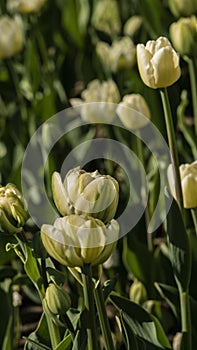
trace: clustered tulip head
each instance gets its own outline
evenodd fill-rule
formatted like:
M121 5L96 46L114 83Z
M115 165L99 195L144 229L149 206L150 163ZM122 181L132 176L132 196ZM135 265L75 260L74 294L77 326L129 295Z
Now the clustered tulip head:
M183 202L184 208L188 209L195 208L197 207L197 161L192 162L194 163L188 164L183 164L179 166L181 181L183 197ZM168 180L171 192L174 198L176 199L175 188L174 178L172 165L170 165L168 169Z
M156 40L151 40L146 43L146 45L140 44L137 45L137 60L139 71L141 78L146 85L154 89L161 88L165 88L175 83L179 78L181 74L181 71L179 63L179 57L178 55L171 45L170 41L165 37L160 37Z
M112 177L108 175L101 175L97 171L88 173L78 167L71 170L67 173L63 182L59 173L55 172L52 177L52 191L55 204L58 210L64 216L55 220L54 225L42 225L41 232L41 237L44 245L48 253L61 264L72 267L78 266L82 267L85 264L97 265L102 263L108 259L115 247L119 233L119 226L117 222L114 218L118 204L118 195L119 189L118 182Z
M23 227L29 216L26 204L22 195L15 185L11 184L8 184L8 185L0 187L0 221L1 229L6 232L11 233L16 233L21 231Z

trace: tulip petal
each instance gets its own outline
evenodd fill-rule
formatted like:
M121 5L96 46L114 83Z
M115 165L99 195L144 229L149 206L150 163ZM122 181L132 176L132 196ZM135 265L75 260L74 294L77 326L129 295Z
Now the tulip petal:
M60 174L58 172L54 172L52 176L52 186L53 198L56 206L58 210L63 216L68 215L72 213L68 203L66 192L63 184L61 178Z
M145 47L143 44L138 44L137 47L137 60L139 71L141 78L146 85L152 88L157 88L157 86L155 86L152 63L151 64L152 55Z

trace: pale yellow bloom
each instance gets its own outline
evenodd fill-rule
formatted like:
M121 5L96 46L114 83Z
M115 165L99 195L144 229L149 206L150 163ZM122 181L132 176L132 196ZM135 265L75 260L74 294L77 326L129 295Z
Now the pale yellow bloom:
M6 15L1 17L0 18L0 58L3 59L8 58L16 54L22 50L24 43L24 38L23 23L21 18L17 15L13 18L10 17Z
M88 173L78 167L69 171L65 177L63 184L59 173L55 172L52 177L52 189L54 201L59 212L64 216L72 213L95 217L106 223L110 221L115 215L118 206L119 190L118 182L112 177L108 175L102 175L97 171Z
M176 17L183 16L190 16L196 12L197 10L197 0L169 0L168 3L171 11Z
M129 129L134 130L140 128L142 128L148 124L151 116L149 108L145 100L142 95L138 94L130 94L124 96L122 101L118 106L116 112L124 126Z
M181 182L183 195L183 200L184 208L193 208L197 207L197 161L194 162L190 164L184 164L180 165L179 169L180 171ZM176 199L175 188L174 178L172 165L170 165L168 169L168 180L171 192L174 198Z
M181 74L181 71L179 63L179 57L175 50L173 49L169 40L165 37L160 37L156 40L151 40L146 43L146 45L140 44L137 45L137 61L140 75L144 83L148 86L154 89L167 87L175 83L179 78Z
M197 52L197 19L194 15L190 17L181 18L176 22L172 23L169 29L170 35L174 47L181 55L195 56Z
M40 11L41 7L45 4L46 0L7 0L7 7L8 11L13 12L19 12L24 14L33 13Z
M16 233L21 231L23 226L27 220L29 216L27 209L26 203L22 195L15 185L13 184L9 184L5 186L0 186L0 231L1 229L5 232L10 233Z
M116 0L99 0L94 3L94 6L92 18L92 24L97 30L102 31L107 34L110 35L119 34L121 29L121 21L119 11L118 4Z
M124 35L127 35L131 37L134 37L135 35L139 30L142 25L143 21L142 17L137 15L133 15L135 16L130 17L126 22L124 26Z
M111 46L108 44L104 42L98 42L96 49L98 55L104 67L105 67L109 70L115 73L121 70L128 69L132 67L135 62L136 56L136 51L135 46L132 40L128 37L123 37L119 40L113 41Z
M102 82L97 79L95 79L88 84L87 88L83 91L81 95L82 99L70 99L70 102L73 107L79 106L81 116L84 121L101 123L106 121L111 122L115 117L116 103L120 102L120 95L117 86L113 80L104 81ZM91 102L100 102L98 103L93 103Z
M119 226L116 220L112 220L106 227L103 222L97 219L90 217L85 218L78 215L70 215L65 217L56 219L54 225L42 225L41 230L41 237L44 245L48 253L61 264L72 267L82 266L85 264L97 265L102 263L108 259L115 247L118 239L119 231Z

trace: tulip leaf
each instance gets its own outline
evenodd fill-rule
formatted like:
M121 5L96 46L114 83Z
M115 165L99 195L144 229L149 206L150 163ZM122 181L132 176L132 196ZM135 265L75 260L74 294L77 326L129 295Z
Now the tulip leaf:
M171 347L166 336L165 335L160 324L160 322L153 317L140 306L135 303L129 300L114 293L109 297L114 306L121 312L122 318L124 320L135 335L146 344L145 349L151 349L149 350L158 349L171 349Z
M50 346L50 338L48 330L47 322L44 313L43 313L41 317L38 325L36 330L30 334L28 338L27 339L25 346L25 350L47 350L51 349Z
M160 283L155 283L155 286L157 290L161 297L162 298L165 300L171 309L175 317L177 318L180 316L179 303L179 297L177 288L176 288L172 286Z
M27 245L25 246L26 252L26 259L24 265L24 267L25 271L34 284L35 284L36 288L38 287L40 291L44 293L42 283L40 274L36 260L33 255L32 249Z
M85 350L87 345L87 336L85 330L85 329L81 328L83 329L78 330L75 338L73 343L72 350L76 350L80 349L81 350Z
M126 237L123 242L123 259L125 266L129 272L130 272L141 282L148 287L149 291L152 289L152 284L154 280L154 271L155 273L154 259L151 253L150 253L145 245L135 239L136 238L129 237L129 246Z
M190 281L191 263L191 257L190 252L189 241L187 233L185 229L184 224L181 213L179 209L178 205L175 200L173 200L169 211L167 217L167 232L168 242L169 246L170 258L172 265L174 275L179 286L181 287L183 291L187 289ZM166 190L166 197L169 197L169 195Z
M70 334L68 334L55 348L54 350L70 350L72 341L72 338Z

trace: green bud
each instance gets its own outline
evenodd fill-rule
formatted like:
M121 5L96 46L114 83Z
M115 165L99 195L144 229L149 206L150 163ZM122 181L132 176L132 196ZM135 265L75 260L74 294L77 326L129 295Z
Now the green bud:
M103 222L97 219L90 217L85 217L77 215L70 215L65 217L56 219L53 225L42 225L41 230L41 237L46 250L52 257L62 264L70 267L83 266L84 264L99 265L108 259L114 249L115 248L119 233L119 224L113 219L106 227Z
M190 16L196 12L197 8L197 0L169 0L169 6L171 11L176 17L185 16Z
M0 187L0 217L1 229L6 232L12 233L16 233L21 231L23 226L27 220L29 216L27 211L27 207L25 201L20 192L15 185L11 184L9 184L3 187Z
M69 171L66 176L63 183L59 173L55 172L52 177L52 189L54 201L59 212L63 215L77 214L78 215L92 216L101 220L105 223L111 221L115 215L117 209L119 196L119 186L117 181L112 177L108 175L101 175L97 171L90 173L86 172L78 167Z
M169 30L172 43L174 47L181 55L194 56L196 55L197 51L196 45L197 39L197 18L194 16L192 16L188 18L181 18L176 22L172 23Z
M67 292L61 287L55 284L51 283L47 288L44 300L45 311L49 313L52 317L62 316L63 317L71 305L71 301L69 296Z
M146 289L142 283L136 279L135 279L133 283L130 288L129 295L130 296L130 300L135 302L139 304L142 304L146 299L147 301L147 294Z

